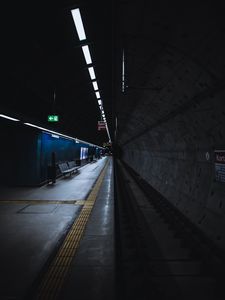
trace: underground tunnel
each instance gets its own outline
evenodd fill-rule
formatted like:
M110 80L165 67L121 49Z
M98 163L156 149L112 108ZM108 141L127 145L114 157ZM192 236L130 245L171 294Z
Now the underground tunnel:
M109 162L110 170L107 179L108 189L114 193L110 201L115 201L115 210L110 211L113 216L114 244L102 247L98 255L103 255L107 248L116 248L111 257L115 257L115 270L111 259L109 269L116 273L104 274L109 259L97 258L103 264L89 267L104 269L103 275L95 268L97 285L85 291L78 288L80 300L92 298L105 299L108 283L113 291L109 299L154 299L193 299L222 300L225 253L225 75L225 4L221 1L174 1L116 0L106 4L102 1L79 1L67 0L56 6L38 4L35 11L30 7L6 7L6 29L4 44L5 55L3 97L1 101L0 117L7 115L16 118L18 122L2 119L0 136L3 141L0 152L3 160L0 175L1 182L7 185L9 198L15 202L15 195L22 195L20 201L25 200L24 188L29 188L28 198L34 195L34 201L57 201L45 191L40 199L30 189L45 188L49 180L48 171L52 153L56 153L56 165L71 161L81 162L81 173L66 182L69 193L74 179L79 181L86 167L89 175L94 174L94 161L97 170L104 169L102 157ZM29 288L25 285L21 295L35 298L35 288L39 283L41 275L49 266L56 250L71 225L69 221L63 228L63 234L58 236L44 259L31 277ZM79 41L70 11L78 7L80 10L87 36ZM95 284L92 268L90 274L82 273L81 280L75 271L74 277L81 287L86 280ZM79 210L88 197L84 192L81 198L57 198L61 206L63 201L78 201ZM72 280L62 292L60 299L72 299ZM51 124L46 121L49 114L59 116L59 122ZM125 246L129 234L137 244L137 248ZM89 62L83 58L84 47L89 46L91 57ZM92 248L89 244L77 253L79 258ZM57 168L56 187L64 182ZM3 186L1 201L6 201L5 186ZM179 244L178 248L169 247L170 241ZM19 194L12 194L15 188L24 189ZM103 131L97 128L98 121L103 123ZM96 78L91 77L90 68L94 68ZM3 216L1 235L5 237ZM195 254L185 254L185 246ZM204 261L203 268L199 271L200 258ZM105 186L101 199L107 199ZM36 128L28 128L26 124L37 124ZM78 263L78 270L88 267ZM158 292L165 289L165 295L158 296ZM160 246L151 246L152 241L157 244L157 238ZM14 299L21 299L15 291ZM68 215L67 210L63 216L67 221ZM48 241L39 251L47 248ZM167 265L162 266L161 261L167 261ZM205 273L213 277L211 282ZM112 232L105 231L111 238ZM52 218L55 207L50 213ZM105 207L112 207L104 202Z
M124 3L121 21L123 30L118 26L123 33L123 44L125 56L125 90L117 96L116 109L118 122L117 133L117 142L122 151L122 159L170 202L222 249L225 247L224 236L225 232L224 205L225 194L224 185L224 139L225 117L224 90L224 24L222 14L221 2L215 5L210 1L194 5L179 3L176 7L162 1L153 4L150 10L145 9L145 4L136 7L134 1L127 13L127 5ZM138 25L133 21L136 16L141 16Z

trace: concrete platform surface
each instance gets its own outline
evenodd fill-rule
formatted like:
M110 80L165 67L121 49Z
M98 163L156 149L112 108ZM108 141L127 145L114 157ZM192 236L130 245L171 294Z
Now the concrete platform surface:
M79 214L82 207L82 202L74 202L74 200L85 200L93 185L98 177L108 158L103 158L94 163L82 167L79 174L66 179L60 178L53 187L45 186L38 188L9 188L0 189L0 238L1 242L0 253L0 262L1 268L0 273L1 277L0 284L0 300L13 299L22 300L52 253L63 238L71 225ZM53 200L60 200L59 204ZM48 203L43 200L50 200ZM32 204L32 200L37 202Z
M69 300L75 299L82 300L94 299L103 300L111 300L115 299L115 256L114 233L114 216L113 171L112 161L110 161L108 168L91 214L88 221L84 234L76 254L73 259L61 293L58 299Z

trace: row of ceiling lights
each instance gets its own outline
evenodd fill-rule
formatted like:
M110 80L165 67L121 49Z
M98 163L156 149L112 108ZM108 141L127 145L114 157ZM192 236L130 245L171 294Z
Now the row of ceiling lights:
M104 111L102 103L102 101L100 98L100 94L97 83L94 68L92 67L88 67L89 75L90 73L90 78L93 80L92 83L98 102L102 117L105 123L107 132L109 139L110 143L112 141L111 140L108 128ZM71 11L73 16L74 21L75 23L79 38L81 41L86 39L86 37L81 17L79 9L75 9ZM60 136L67 138L76 140L76 142L85 142L83 141L73 137L62 134L58 132L53 131L46 128L41 127L34 124L24 122L23 124L26 125L37 128L44 131L54 134L58 134ZM92 64L91 56L90 53L88 45L83 45L82 48L83 52L87 65ZM0 117L14 121L20 121L20 120L0 113ZM89 144L95 146L97 146L93 144Z
M101 99L97 81L94 69L94 67L88 65L92 65L92 60L88 45L84 45L83 44L82 49L86 63L89 67L88 68L89 73L95 93L97 99L101 114L101 116L105 124L109 140L111 143L111 140L109 132L105 114L103 107L103 104ZM80 41L84 41L87 39L86 36L81 16L79 8L78 8L71 10L72 15L75 25L78 36Z

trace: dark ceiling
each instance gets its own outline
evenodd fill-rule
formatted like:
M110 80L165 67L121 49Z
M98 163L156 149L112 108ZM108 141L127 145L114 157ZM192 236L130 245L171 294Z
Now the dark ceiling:
M5 34L2 44L5 50L3 58L5 67L3 69L5 79L2 93L1 110L48 127L46 116L53 111L53 94L56 90L56 99L55 112L59 114L60 122L52 127L64 133L95 143L100 144L108 139L106 132L97 132L97 122L100 118L100 113L84 59L79 41L71 15L70 10L76 7L80 8L84 24L111 135L114 139L117 122L117 138L121 145L156 125L191 103L191 99L221 81L224 75L222 63L218 64L223 55L225 26L223 1L168 1L162 0L152 1L148 0L72 1L67 0L53 5L36 2L26 6L10 5L3 11ZM125 54L125 93L121 92L122 50ZM216 56L218 63L213 60Z
M80 8L95 71L109 127L112 119L112 5L109 0L108 6L103 5L103 1L61 1L61 4L51 3L32 2L25 6L11 4L2 11L4 19L4 36L2 44L4 48L4 60L3 75L4 79L3 92L4 97L1 101L1 112L20 117L20 119L53 129L100 145L108 139L106 132L97 130L97 121L101 119L97 101L82 52L81 47L73 21L70 10L76 7ZM47 114L58 113L60 120L58 124L47 124ZM54 106L54 92L55 90L56 96Z

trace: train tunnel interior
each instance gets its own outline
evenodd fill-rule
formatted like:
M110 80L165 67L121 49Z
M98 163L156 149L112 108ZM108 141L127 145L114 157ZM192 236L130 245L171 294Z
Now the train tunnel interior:
M189 2L172 5L163 1L157 1L148 6L146 2L128 2L121 2L122 25L117 25L122 32L121 41L121 47L124 52L124 61L125 71L123 92L117 90L116 98L117 142L121 150L123 160L143 178L166 198L212 239L215 243L224 249L224 179L216 178L216 155L220 153L223 158L225 119L223 81L224 75L223 54L224 48L223 27L223 8L219 2L215 5L209 1L203 2L193 5Z
M5 10L4 65L2 69L4 80L1 103L2 113L58 131L102 146L104 142L112 141L114 157L120 160L147 184L160 194L171 205L195 226L224 256L225 246L225 125L224 79L225 73L225 23L224 18L225 6L223 1L163 1L130 0L105 1L79 1L67 0L58 5L41 4L24 6L10 4ZM81 46L85 44L79 41L71 16L70 9L80 7L85 28L105 112L109 133L97 130L97 123L101 116L98 105L82 54ZM54 113L59 115L60 122L52 125L47 122L46 115ZM8 135L5 130L2 136Z

